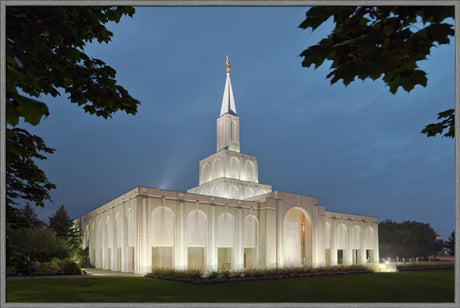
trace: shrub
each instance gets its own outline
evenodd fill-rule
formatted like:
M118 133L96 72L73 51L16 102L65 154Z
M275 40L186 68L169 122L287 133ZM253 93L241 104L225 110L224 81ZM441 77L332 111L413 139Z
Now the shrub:
M215 279L219 277L220 276L220 272L216 271L208 271L210 272L205 272L203 276L204 278L209 279Z
M372 272L369 268L363 265L353 265L351 266L345 266L323 267L316 268L308 267L294 267L278 268L256 269L236 270L232 271L228 270L220 271L211 271L205 272L198 270L186 270L164 269L155 269L150 273L145 276L152 277L187 281L195 283L206 283L247 280L264 279L278 279L294 277L302 277L314 275L335 274L340 274L358 272Z
M34 263L36 270L36 275L81 275L81 269L79 265L73 261L69 259L59 260L61 259L54 259L49 262L38 262L38 261Z
M61 268L58 263L59 262L54 261L48 262L40 262L36 261L38 262L35 262L36 271L37 269L36 275L58 275L62 274L62 272Z
M437 263L429 262L417 262L419 263L414 263L398 264L396 267L398 271L410 270L425 269L441 269L454 268L456 263L452 262L441 262L443 263L435 262Z
M81 269L79 265L75 262L73 261L65 261L63 265L63 274L68 275L81 275Z
M200 279L202 277L203 273L203 271L199 270L190 269L185 271L186 276L194 280Z

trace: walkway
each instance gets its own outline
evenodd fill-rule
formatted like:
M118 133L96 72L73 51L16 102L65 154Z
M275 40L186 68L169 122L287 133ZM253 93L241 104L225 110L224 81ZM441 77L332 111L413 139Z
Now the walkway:
M29 276L11 276L7 277L7 280L12 280L35 279L70 279L89 278L93 278L116 277L143 277L144 275L135 274L131 273L123 273L119 271L111 271L92 268L85 268L87 275L60 275L38 276L31 277Z

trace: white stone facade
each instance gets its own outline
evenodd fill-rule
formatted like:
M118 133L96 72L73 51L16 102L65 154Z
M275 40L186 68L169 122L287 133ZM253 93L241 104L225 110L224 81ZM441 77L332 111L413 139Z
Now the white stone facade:
M317 198L277 191L272 192L272 186L258 183L258 157L240 153L239 134L239 119L237 115L229 75L230 68L227 61L227 78L220 116L217 122L217 152L199 162L199 186L192 188L185 193L144 187L137 187L104 205L77 219L76 223L82 232L83 248L89 247L90 262L97 268L109 270L145 274L157 267L184 269L196 268L204 270L213 270L299 266L322 266L326 265L376 263L379 259L377 218L324 211L326 207L318 205Z
M205 270L211 270L298 266L318 266L342 264L357 264L378 262L378 234L376 218L330 212L325 211L324 207L317 205L316 198L276 191L246 200L231 199L142 187L138 187L116 199L96 209L76 221L82 232L84 249L89 246L90 261L97 268L109 270L144 274L156 267L172 267L177 269L198 268Z
M190 189L186 192L192 193L236 199L244 199L258 195L264 194L272 191L272 186L258 183L258 161L257 157L225 149L223 149L218 152L200 161L199 168L199 186Z

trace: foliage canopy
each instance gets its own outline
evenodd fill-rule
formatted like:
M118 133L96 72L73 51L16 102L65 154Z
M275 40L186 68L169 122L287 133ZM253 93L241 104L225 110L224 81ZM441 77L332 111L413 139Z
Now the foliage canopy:
M426 257L435 253L441 249L440 245L441 243L438 239L438 235L429 224L413 221L406 221L399 223L397 223L388 219L378 224L379 236L379 253L381 257L403 257L407 258L412 257Z
M6 33L7 37L7 123L13 126L17 124L20 117L32 125L38 124L43 116L47 116L49 112L46 104L27 97L21 93L38 98L42 95L50 95L54 97L60 95L59 89L63 89L68 95L69 101L83 107L85 112L106 118L116 111L121 110L131 114L136 114L139 101L131 97L126 89L116 84L115 76L116 71L101 60L92 58L82 52L86 43L96 40L100 43L108 43L113 35L103 24L112 21L117 23L123 15L133 16L135 8L129 7L7 7Z
M49 191L57 187L47 179L44 172L37 167L35 159L46 160L46 154L52 154L54 149L47 147L40 137L32 135L23 129L15 128L20 119L33 125L38 124L44 116L49 116L48 106L40 100L43 95L58 96L65 92L69 101L83 107L85 112L107 118L117 111L124 111L129 114L135 114L140 102L132 97L126 89L116 83L115 70L101 60L90 57L82 51L86 44L93 41L109 43L113 35L104 25L109 22L118 23L123 15L133 16L135 10L131 7L38 6L7 6L6 11L6 113L7 122L12 128L8 127L6 144L7 152L7 203L8 207L15 203L15 199L20 198L31 201L38 206L44 206L44 201L50 199Z
M44 154L53 154L55 150L46 146L43 139L20 128L14 128L6 130L6 187L7 205L17 204L16 199L19 198L33 202L37 206L44 207L44 200L50 199L49 191L57 187L54 184L50 183L45 174L36 164L34 160L43 160L47 158Z
M417 6L405 7L383 6L379 7L357 6L325 7L321 6L309 9L306 14L306 19L298 26L303 29L315 29L332 17L335 27L329 35L318 43L304 50L300 55L303 59L302 66L307 67L314 65L315 68L323 64L325 60L331 60L330 72L327 76L333 84L341 79L346 86L357 78L364 80L368 78L375 80L381 78L388 87L391 93L395 94L400 87L409 92L417 85L426 86L428 80L425 72L418 67L417 62L426 59L432 47L449 43L454 33L453 25L444 21L448 18L454 18L454 6ZM454 137L454 109L450 109L438 114L438 119L446 119L440 122L428 125L421 132L427 134L428 137L440 134L446 129L445 137Z

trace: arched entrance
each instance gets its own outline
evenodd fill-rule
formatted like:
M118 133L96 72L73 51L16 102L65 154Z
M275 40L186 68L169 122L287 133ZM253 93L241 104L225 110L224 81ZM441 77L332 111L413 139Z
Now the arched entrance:
M291 208L285 215L283 223L284 230L283 241L283 262L284 266L312 266L312 253L311 230L311 224L305 212L298 208Z

